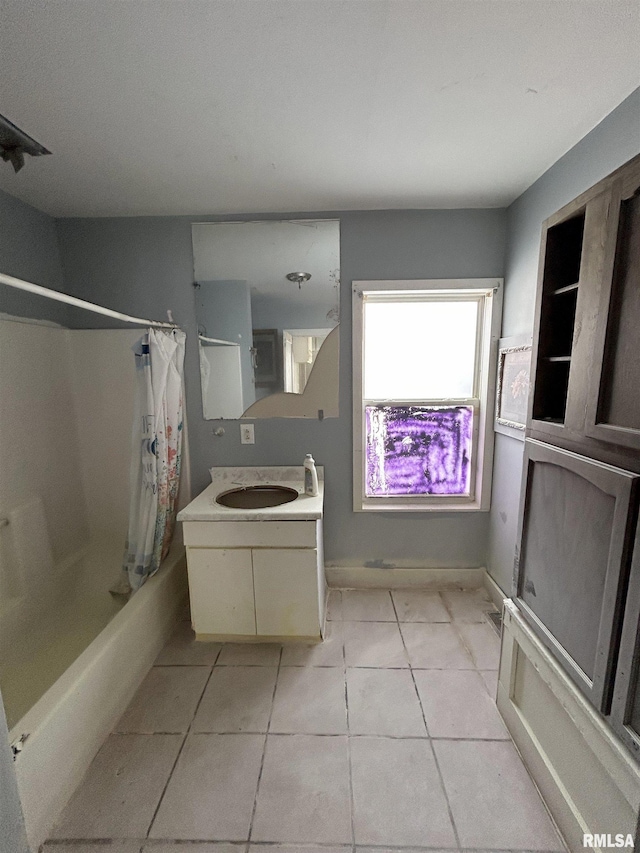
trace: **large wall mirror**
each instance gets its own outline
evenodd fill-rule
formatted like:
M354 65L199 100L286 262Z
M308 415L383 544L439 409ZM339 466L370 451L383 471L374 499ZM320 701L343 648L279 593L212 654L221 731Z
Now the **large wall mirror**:
M340 286L338 220L290 220L284 221L193 223L192 232L196 308L204 419L252 417L327 417L338 416L339 308Z

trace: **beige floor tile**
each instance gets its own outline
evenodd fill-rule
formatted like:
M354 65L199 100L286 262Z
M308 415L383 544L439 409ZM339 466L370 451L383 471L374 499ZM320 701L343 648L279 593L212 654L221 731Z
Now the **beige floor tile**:
M95 758L82 782L63 813L51 837L68 839L115 838L144 838L183 740L183 735L126 735L114 734L107 739Z
M391 592L399 622L450 622L450 617L438 592L433 592L421 590L395 590Z
M342 620L342 590L331 589L328 596L326 618L328 620L337 621Z
M488 670L490 671L481 670L480 674L486 686L490 696L495 700L497 693L499 672L495 670Z
M442 741L433 742L462 848L561 851L563 847L541 800L512 743L493 741Z
M357 844L457 847L445 799L429 741L414 739L409 740L365 737L350 739L353 786L355 840Z
M347 666L352 667L380 667L384 668L407 667L408 661L397 623L379 622L344 622L345 657Z
M380 622L385 621L396 622L396 617L389 590L343 590L342 595L342 605L343 619L353 621L369 621Z
M270 726L271 733L333 734L347 734L347 726L344 671L340 668L298 667L289 667L280 669Z
M459 670L418 670L413 673L415 678L425 715L428 732L432 738L451 738L508 739L509 736L494 702L488 694L486 687L478 672Z
M477 668L485 670L497 670L499 666L500 652L500 639L493 628L486 623L468 623L458 622L456 627L462 637L464 644L470 652Z
M483 588L465 590L446 590L441 592L443 600L454 621L467 622L484 622L484 615L487 611L496 609L494 605Z
M347 690L349 714L349 730L351 734L366 735L383 735L399 737L426 737L426 730L420 706L410 671L390 669L347 669Z
M280 659L281 645L268 643L230 643L224 645L217 661L217 666L277 666Z
M158 666L151 669L133 698L129 706L114 728L114 732L127 733L183 733L187 731L193 717L211 671L208 667L166 666Z
M247 840L264 745L264 735L252 734L190 734L176 766L149 834L151 838L174 839Z
M326 622L326 632L323 642L314 644L288 643L284 645L281 662L281 666L323 666L344 667L343 640L343 624L339 621Z
M215 732L220 733L243 732L267 732L277 674L277 667L226 667L215 667L199 706L191 729L196 732Z
M349 795L349 770L347 738L298 735L269 735L255 813L252 835L252 841L275 841L283 844L308 843L345 844L351 843L351 829Z
M199 642L195 640L195 634L189 622L182 621L178 624L171 637L156 659L155 665L203 665L210 666L214 664L222 647L221 643L211 643Z
M428 669L473 669L473 661L463 644L459 635L452 624L444 623L401 623L401 630L412 667Z

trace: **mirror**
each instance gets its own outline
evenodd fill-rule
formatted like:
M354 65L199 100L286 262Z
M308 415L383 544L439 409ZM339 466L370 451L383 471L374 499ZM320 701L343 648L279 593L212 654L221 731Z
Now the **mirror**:
M194 278L204 419L252 417L337 417L338 379L339 265L339 222L335 220L291 220L283 221L192 223Z

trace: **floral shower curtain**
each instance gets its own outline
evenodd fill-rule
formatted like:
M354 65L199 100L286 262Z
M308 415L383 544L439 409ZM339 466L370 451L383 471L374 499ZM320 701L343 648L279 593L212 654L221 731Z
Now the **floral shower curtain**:
M117 592L135 591L158 569L169 548L174 530L182 451L184 381L183 370L186 335L176 329L168 333L150 328L147 334L134 346L137 386L130 481L130 502L129 525L121 582L118 586Z

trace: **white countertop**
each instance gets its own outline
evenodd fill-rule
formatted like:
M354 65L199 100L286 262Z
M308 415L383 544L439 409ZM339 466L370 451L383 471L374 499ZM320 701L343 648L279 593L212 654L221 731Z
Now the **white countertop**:
M313 520L322 518L323 512L324 478L324 470L322 466L317 466L319 493L313 497L304 494L304 466L243 467L219 467L210 469L212 483L188 505L179 512L177 517L177 521L249 521ZM266 485L264 484L285 486L296 489L299 493L299 497L291 502L274 507L255 509L242 509L226 507L216 503L216 496L237 486Z

